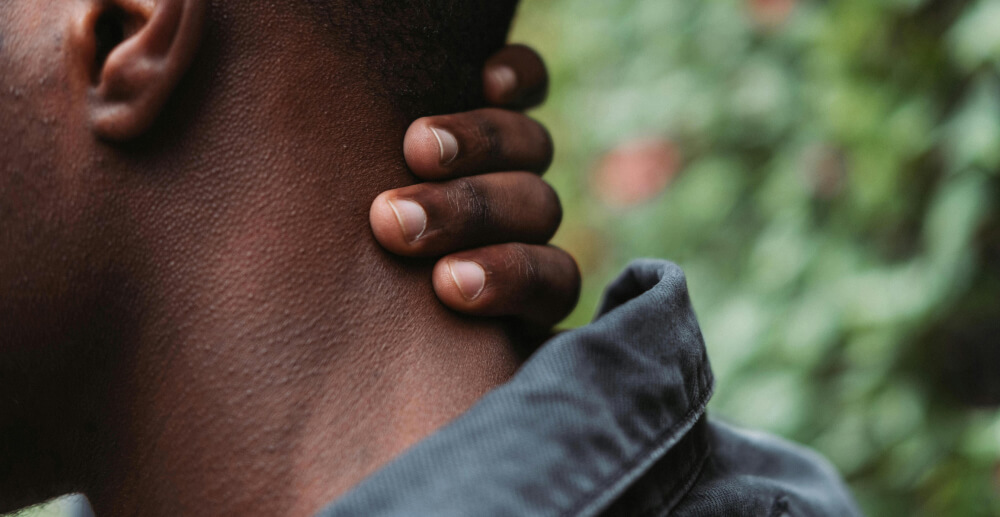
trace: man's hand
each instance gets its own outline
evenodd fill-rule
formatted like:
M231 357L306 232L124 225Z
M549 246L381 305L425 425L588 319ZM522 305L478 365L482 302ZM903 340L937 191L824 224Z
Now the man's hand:
M457 311L474 315L515 317L535 328L547 329L568 315L578 300L581 279L575 260L563 250L547 245L562 220L560 201L552 188L539 177L551 163L554 148L545 127L515 110L534 106L544 98L549 80L541 59L524 45L504 47L486 63L483 76L486 102L505 109L487 108L459 114L420 118L411 125L404 140L404 155L414 175L435 183L424 183L385 192L373 202L370 218L377 241L392 253L413 257L442 257L433 269L433 287L444 304Z

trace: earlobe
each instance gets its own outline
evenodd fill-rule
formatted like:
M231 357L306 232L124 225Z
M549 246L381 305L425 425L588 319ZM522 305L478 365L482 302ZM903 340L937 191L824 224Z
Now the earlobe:
M140 0L107 0L100 2L102 11L92 18L90 33L94 43L94 84L90 104L92 128L100 138L116 141L126 141L140 136L153 124L192 62L197 53L202 34L205 11L205 0L156 0L152 2Z

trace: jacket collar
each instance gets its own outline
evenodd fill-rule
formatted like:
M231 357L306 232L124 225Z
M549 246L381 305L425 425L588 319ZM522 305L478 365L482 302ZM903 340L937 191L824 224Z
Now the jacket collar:
M660 261L638 261L631 266L607 289L604 301L593 324L557 336L542 347L508 383L491 392L464 415L416 445L321 512L320 517L357 516L573 515L592 516L604 510L668 453L693 442L684 438L703 414L714 385L700 330L691 305L684 276L676 265ZM686 485L681 476L691 476L690 471L676 471L674 479L663 479L664 485Z

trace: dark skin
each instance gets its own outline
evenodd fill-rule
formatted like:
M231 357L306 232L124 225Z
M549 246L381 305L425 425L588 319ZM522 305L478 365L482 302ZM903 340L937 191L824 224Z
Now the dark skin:
M516 339L500 321L461 317L441 304L473 314L515 316L539 329L564 316L574 302L579 280L571 258L545 245L558 223L558 204L535 174L484 175L416 186L407 166L421 178L442 179L509 168L540 172L552 157L547 138L520 139L533 123L511 112L493 111L418 120L404 141L406 164L398 157L399 138L409 123L353 73L357 64L327 51L293 14L268 5L213 4L227 24L207 39L208 6L196 0L16 0L5 3L0 21L0 144L0 394L0 511L12 510L72 490L88 494L98 515L309 515L348 490L367 475L459 414L513 373L519 364ZM516 49L495 58L514 69L515 82L487 67L487 98L506 107L537 98L541 66ZM427 231L412 241L391 201L416 201L427 216ZM476 124L495 124L505 147L495 153L470 130ZM453 133L458 155L444 160L432 128ZM111 11L124 39L106 49L101 26ZM455 260L476 263L486 275L472 296L463 293L476 273ZM379 244L400 255L443 257L435 266L386 254ZM467 208L487 204L491 218Z

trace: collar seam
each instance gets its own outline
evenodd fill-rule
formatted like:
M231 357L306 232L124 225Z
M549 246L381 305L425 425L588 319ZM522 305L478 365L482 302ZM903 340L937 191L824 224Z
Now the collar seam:
M711 444L707 444L705 450L699 454L700 457L696 465L690 472L688 480L678 492L678 496L670 503L661 508L659 513L655 514L659 517L663 517L669 514L683 502L685 501L693 488L704 472L708 459L711 454ZM705 425L709 425L706 421Z
M706 406L713 393L711 382L696 403L685 415L682 419L659 434L645 446L633 458L611 475L598 487L591 491L591 495L586 496L578 503L561 514L566 517L573 516L582 517L596 514L627 486L628 481L635 477L635 473L644 471L664 455L672 447L680 441L680 437L690 430L698 420L704 414Z

